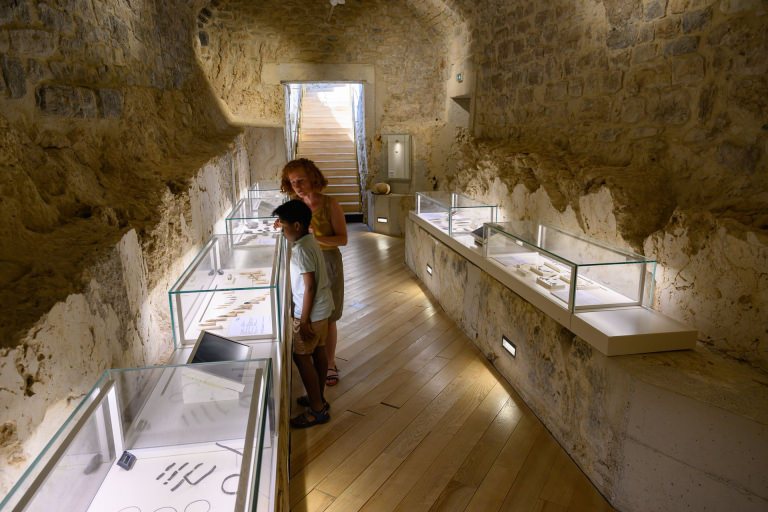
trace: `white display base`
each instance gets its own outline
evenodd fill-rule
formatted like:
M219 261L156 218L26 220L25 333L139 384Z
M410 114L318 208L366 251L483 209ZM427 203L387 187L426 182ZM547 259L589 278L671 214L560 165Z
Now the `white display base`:
M114 465L107 475L89 508L88 512L125 512L148 511L169 512L173 510L190 512L223 511L234 510L236 496L225 494L222 490L222 483L227 476L240 473L242 459L240 455L211 443L207 444L178 446L171 450L162 448L130 450L138 458L130 471ZM231 477L226 482L225 491L237 491L239 477ZM242 452L243 440L220 443ZM213 468L212 473L194 486L184 480L184 475L188 475L188 481L195 482ZM174 467L166 470L174 462ZM186 463L185 468L177 470Z
M674 350L691 349L695 344L698 332L656 311L639 306L623 307L571 313L562 298L555 295L562 290L550 290L536 284L537 275L530 270L530 265L524 265L526 275L515 272L516 268L508 266L493 258L485 258L479 249L464 244L451 237L443 230L435 227L413 211L408 218L439 241L449 247L578 336L606 355L621 355ZM630 299L603 286L585 291L579 290L585 302L596 301L603 303L622 303Z
M204 370L188 367L181 368L182 388L182 396L184 404L205 402L231 400L237 400L244 389L244 383L220 377Z
M676 321L656 311L638 307L576 313L571 323L571 331L586 340L601 352L609 356L634 354L639 353L691 349L695 347L697 332Z
M368 190L368 226L371 231L392 236L402 236L402 221L400 214L405 197L414 197L407 194L401 194L395 193L384 195L377 195Z

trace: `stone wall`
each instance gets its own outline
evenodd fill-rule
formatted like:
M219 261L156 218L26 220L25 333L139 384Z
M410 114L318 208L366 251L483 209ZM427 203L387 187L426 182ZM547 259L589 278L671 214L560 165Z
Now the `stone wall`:
M763 370L768 369L768 335L760 318L768 307L768 132L765 123L768 106L768 6L759 0L608 0L588 3L531 1L502 3L497 10L474 2L457 2L471 27L471 46L477 72L473 128L452 134L452 152L432 163L438 188L462 191L500 205L500 218L541 218L658 258L654 307L697 328L703 342Z
M107 368L163 363L172 349L166 292L213 230L213 226L249 182L247 155L237 129L228 124L197 65L192 42L195 32L194 17L200 6L183 0L164 2L115 0L96 2L77 0L34 1L10 0L0 5L0 214L2 218L0 253L0 466L0 496L6 491L97 378Z
M258 127L252 127L244 130L245 147L248 153L250 184L259 181L279 181L282 169L287 162L286 156L284 132L282 128Z
M0 494L4 494L53 435L67 416L106 369L167 363L174 348L167 292L212 233L215 220L223 217L232 207L229 193L231 189L230 171L233 155L226 154L209 161L190 182L190 188L176 195L167 192L163 197L162 216L140 239L136 229L129 229L116 244L93 263L80 270L82 279L88 279L83 289L57 302L20 338L18 347L0 349L0 388L3 400L0 416L3 428L0 449Z
M447 37L453 30L442 31L454 23L438 10L425 8L422 2L386 2L382 0L354 2L336 6L329 21L330 3L293 0L254 2L239 0L218 0L199 12L197 42L200 61L217 95L225 104L235 122L252 125L280 126L284 124L284 91L279 81L265 82L262 71L267 64L327 64L332 68L328 75L333 76L333 65L343 66L368 64L375 67L375 81L365 85L375 96L375 111L366 114L373 117L373 132L368 133L370 177L381 169L380 133L414 133L419 142L414 149L415 168L425 177L439 128L444 124L445 76L447 69Z

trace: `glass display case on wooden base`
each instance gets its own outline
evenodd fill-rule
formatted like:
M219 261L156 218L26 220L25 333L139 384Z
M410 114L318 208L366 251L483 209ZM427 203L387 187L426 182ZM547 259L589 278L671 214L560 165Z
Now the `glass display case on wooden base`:
M265 217L270 216L272 211L278 206L287 200L288 196L281 191L279 182L271 181L258 181L251 186L248 190L247 198L249 207L251 208L250 215L254 217Z
M266 510L273 489L270 471L262 471L262 463L272 460L274 414L271 398L271 363L268 359L230 362L114 370L107 371L86 396L1 504L2 510L89 512L120 511L241 511Z
M226 229L226 234L230 235L234 244L242 244L250 242L257 239L257 235L270 235L277 238L281 229L275 227L276 217L272 216L272 213L279 204L273 208L262 203L255 208L253 205L254 200L247 198L239 201L225 219Z
M651 302L656 264L655 260L567 230L540 222L530 221L485 224L485 256L490 262L502 267L519 280L548 297L554 302L572 312L628 306L650 306Z
M271 234L250 234L247 241L234 242L232 237L224 235L213 235L169 292L172 328L176 346L194 343L203 329L236 340L278 339L280 330L280 305L281 263L284 258L285 244L281 234Z
M497 211L497 206L486 204L459 193L444 191L416 192L416 215L463 244L469 246L475 243L482 243L482 227L484 223L496 221Z

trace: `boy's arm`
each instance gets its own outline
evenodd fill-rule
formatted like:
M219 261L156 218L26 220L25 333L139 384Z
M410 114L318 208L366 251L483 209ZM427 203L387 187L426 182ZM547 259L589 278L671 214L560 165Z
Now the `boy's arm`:
M303 338L310 338L315 335L311 327L311 314L316 293L316 285L315 272L307 272L302 274L305 290L303 299L302 312L300 323L300 330Z

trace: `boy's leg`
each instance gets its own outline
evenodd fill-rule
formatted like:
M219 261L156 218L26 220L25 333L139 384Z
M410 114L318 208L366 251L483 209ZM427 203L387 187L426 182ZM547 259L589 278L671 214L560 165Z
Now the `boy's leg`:
M316 411L320 411L324 405L322 399L322 392L318 385L319 380L315 365L313 363L313 355L301 354L294 353L293 358L299 371L302 382L306 390L310 407Z
M325 377L328 369L328 360L324 345L316 348L312 356L315 370L317 377L318 386L321 398L324 397L324 390L326 381Z

